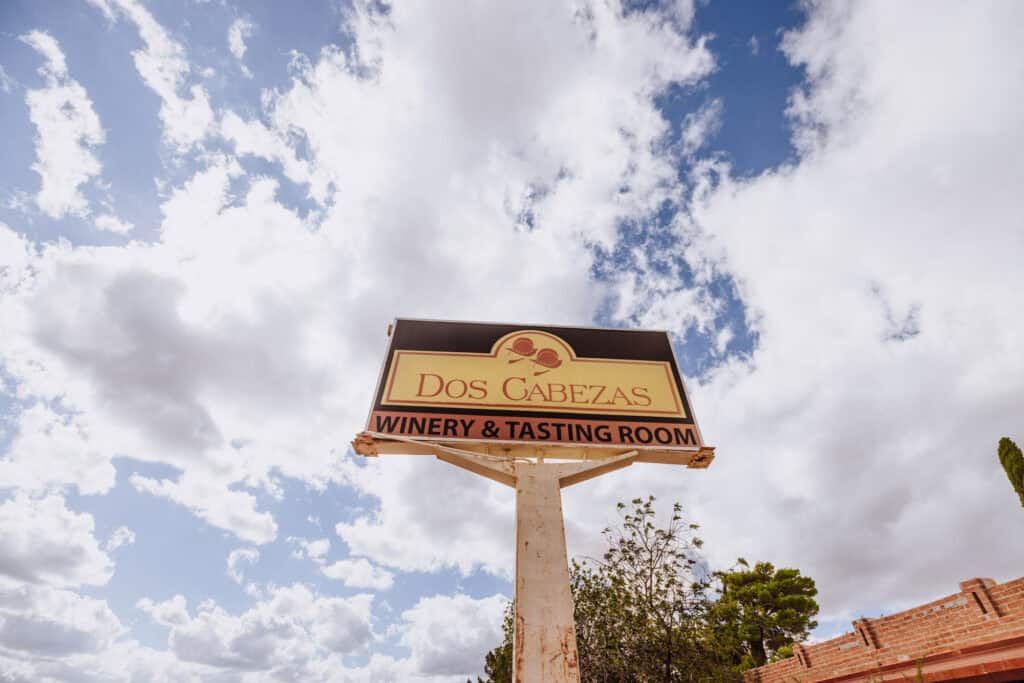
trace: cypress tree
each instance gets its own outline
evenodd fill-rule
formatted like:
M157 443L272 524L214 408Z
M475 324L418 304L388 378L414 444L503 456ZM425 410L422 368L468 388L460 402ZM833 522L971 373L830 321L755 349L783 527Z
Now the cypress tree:
M998 447L998 456L1004 470L1012 486L1019 497L1023 508L1024 506L1024 455L1019 447L1010 438L1004 437L1000 441Z

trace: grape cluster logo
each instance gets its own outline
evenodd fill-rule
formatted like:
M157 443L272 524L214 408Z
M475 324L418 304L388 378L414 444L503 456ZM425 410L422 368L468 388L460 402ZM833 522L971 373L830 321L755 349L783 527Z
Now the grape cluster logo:
M561 366L562 362L555 349L548 347L542 348L538 350L531 338L524 336L514 338L507 351L515 357L509 359L509 363L515 363L525 360L532 362L535 367L533 375L538 376ZM536 366L543 368L538 370Z

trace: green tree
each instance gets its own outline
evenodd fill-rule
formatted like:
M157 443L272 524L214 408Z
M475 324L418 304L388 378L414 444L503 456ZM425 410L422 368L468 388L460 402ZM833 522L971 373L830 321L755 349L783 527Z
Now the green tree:
M1024 456L1014 441L1004 436L999 442L998 449L999 460L1014 490L1020 499L1022 506L1024 506Z
M721 595L714 608L711 627L715 638L721 646L733 651L733 661L743 668L763 665L771 658L779 658L786 654L793 643L804 640L817 624L812 618L818 613L817 590L813 579L802 575L798 569L783 568L777 569L769 562L758 562L752 567L742 558L737 562L741 568L717 574L720 584Z
M573 582L581 676L590 681L660 681L715 680L725 675L704 637L705 618L710 604L710 579L698 554L703 542L695 535L699 526L685 522L680 504L673 505L670 518L664 526L657 525L653 497L632 500L631 507L621 503L617 506L622 523L604 531L609 547L602 559L574 563Z
M708 636L707 618L711 604L711 578L698 553L702 541L695 536L697 525L685 523L680 505L673 506L670 520L663 526L657 526L653 497L632 500L632 507L619 503L620 524L603 532L610 547L600 560L588 559L571 562L571 586L574 598L580 671L582 679L594 683L629 681L736 681L739 674ZM486 683L510 680L511 672L511 620L506 620L505 642L487 655ZM508 666L499 671L496 666Z

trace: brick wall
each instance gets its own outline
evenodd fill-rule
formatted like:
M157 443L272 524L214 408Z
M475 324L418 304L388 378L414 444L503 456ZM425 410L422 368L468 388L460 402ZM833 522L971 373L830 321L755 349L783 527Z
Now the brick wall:
M785 682L918 680L918 673L926 681L952 680L1003 681L1024 680L1024 577L1001 584L988 579L971 579L960 583L960 592L902 612L875 619L858 619L852 623L853 631L821 643L794 646L796 656L746 672L747 683L780 683Z

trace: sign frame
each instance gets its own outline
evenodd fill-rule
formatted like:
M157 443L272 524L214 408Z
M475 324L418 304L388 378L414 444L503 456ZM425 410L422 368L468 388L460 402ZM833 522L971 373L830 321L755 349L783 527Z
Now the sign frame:
M355 452L365 456L393 453L435 455L439 445L457 448L470 453L516 459L535 459L588 460L612 458L626 451L637 451L637 462L686 465L691 468L707 468L714 457L714 448L705 444L679 364L669 333L663 330L636 330L590 326L579 326L443 320L415 318L395 318L388 327L387 340L364 430L352 443ZM666 336L668 352L660 362L669 364L686 415L685 419L648 417L642 419L671 426L688 425L696 436L696 445L678 445L659 443L599 443L570 439L562 441L533 441L510 438L485 438L445 435L403 435L375 431L373 422L374 414L388 410L382 402L388 375L395 372L394 359L398 351L419 352L415 349L398 349L394 347L396 333L405 321L414 325L432 324L508 328L508 332L498 335L492 343L492 350L497 349L501 340L514 335L536 333L551 335L564 342L573 354L573 361L601 362L605 359L576 356L574 347L559 336L559 330L571 333L613 332L617 334L657 334ZM561 420L586 419L587 415L569 408L560 412L547 408L519 410L509 407L508 414L521 417L532 412L535 419L546 416ZM428 415L443 409L435 404L419 409L396 405L390 409ZM485 356L484 352L429 351L425 353L473 356ZM485 416L489 414L502 415L499 411L463 409L458 412ZM603 419L622 422L625 416L599 413L591 420Z

